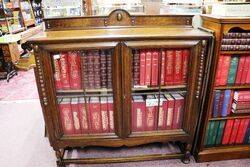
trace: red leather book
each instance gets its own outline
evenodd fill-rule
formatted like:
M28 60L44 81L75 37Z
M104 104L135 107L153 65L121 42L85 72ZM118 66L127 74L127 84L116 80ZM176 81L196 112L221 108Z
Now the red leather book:
M101 84L101 88L107 88L107 61L106 56L104 50L102 50L100 56L100 70Z
M228 105L227 115L230 115L232 107L233 99L234 95L234 91L232 89L231 91L230 98L229 107Z
M69 64L70 78L70 88L73 89L79 89L83 88L80 86L82 85L81 82L81 72L80 61L80 57L79 52L75 51L71 51L73 52L69 52L68 60Z
M151 76L151 86L157 86L158 84L158 71L159 71L158 69L159 65L158 67L159 57L159 52L157 50L153 50L152 53L152 61Z
M60 62L60 74L61 74L60 76L63 90L64 89L70 89L70 79L69 75L68 60L68 54L67 52L63 52L61 53Z
M234 122L234 119L230 119L226 121L226 124L224 129L222 141L222 145L227 145L229 142L230 137L232 130Z
M147 95L146 102L146 112L145 119L146 117L145 122L145 130L148 131L152 131L157 129L157 119L158 103L158 99L153 95Z
M151 83L151 75L152 61L152 52L150 50L146 50L146 61L145 66L146 64L145 69L146 67L145 72L145 85L150 85Z
M107 59L107 86L109 89L112 88L112 51L108 50L106 53Z
M145 85L145 78L146 64L146 55L145 50L141 50L140 53L140 85L143 85L141 86Z
M245 82L246 84L250 84L250 68L247 73L246 81ZM250 58L250 55L249 56Z
M89 107L90 117L91 129L90 133L102 133L102 123L100 107L100 101L98 97L92 97L90 98Z
M111 133L113 133L115 131L114 126L114 116L113 101L113 97L108 97L108 107L109 121L109 125L110 127L109 128Z
M250 101L250 91L246 90L248 91L235 91L234 96L234 100L235 102L244 101Z
M235 143L238 130L240 123L240 119L235 119L234 122L233 128L230 136L229 143L230 144L234 144Z
M221 73L222 69L221 66L222 68L223 59L223 55L220 55L218 61L217 70L216 71L215 86L219 86L220 85Z
M146 107L146 103L142 96L133 96L132 99L133 97L132 106L132 131L144 131L145 129L145 117Z
M102 97L100 98L101 106L101 112L102 122L102 126L103 132L109 133L107 132L111 131L109 129L109 117L108 108L108 104L107 97Z
M88 78L88 62L87 53L83 51L81 57L81 67L82 73L81 71L82 75L82 87L85 89L89 87Z
M182 77L182 83L185 84L187 83L187 77L188 73L187 75L188 67L188 62L190 54L190 51L188 49L184 49L183 52L183 64L182 68L183 66Z
M244 68L245 60L245 58L247 57L244 56L240 57L240 58L238 66L237 73L236 77L235 84L240 84L241 82L241 80Z
M183 76L181 75L183 74L182 71L183 60L182 59L182 50L175 50L174 66L174 75L173 80L174 84L181 84Z
M94 87L94 55L93 51L89 51L88 53L87 60L88 80L88 87L85 88L89 89L93 89Z
M165 120L167 120L166 123L166 129L172 129L174 114L174 98L169 94L165 94L164 96L166 97L167 101L167 116L166 114L167 119Z
M161 94L160 98L159 114L158 115L158 130L166 130L166 125L167 119L166 120L167 116L166 118L167 114L166 116L167 112L167 106L168 108L167 103L167 102L166 98L162 95Z
M166 54L165 50L163 51L161 51L161 70L160 81L161 85L164 85L165 81L164 83L165 79L165 70L166 58Z
M74 124L75 134L81 134L82 132L80 122L80 117L78 107L78 98L72 98L71 101L71 107L73 120Z
M94 71L94 88L98 89L101 88L101 73L100 62L100 58L99 51L97 50L93 52L93 56L94 68L93 67Z
M218 110L218 116L221 117L222 115L222 110L223 106L224 98L225 91L221 91L220 96Z
M242 144L244 140L245 135L247 130L247 128L249 124L250 119L241 119L238 131L236 138L235 144Z
M226 85L227 83L228 76L229 70L231 59L231 55L224 55L223 58L223 62L221 66L221 70L220 79L219 85Z
M167 50L166 53L166 63L165 68L166 66L165 73L165 85L173 85L174 69L174 54L175 54L174 50Z
M53 55L54 65L55 70L54 77L56 89L58 90L62 89L62 85L60 75L61 75L60 72L60 68L59 61L57 57L59 56L60 59L60 55L56 54L58 55Z
M133 55L133 84L136 85L140 85L140 55L138 50L134 50Z
M86 107L87 109L88 104L85 104L85 102L84 98L79 98L78 105L79 116L80 122L82 133L83 134L88 134L89 132L89 124L87 111Z
M240 83L243 84L245 84L247 79L248 72L250 69L250 56L246 56L244 65L241 79Z
M180 129L182 125L182 121L184 106L184 97L179 94L171 94L174 99L174 110L173 121L172 128L175 129Z
M74 125L72 113L71 109L70 98L62 98L64 99L59 99L59 106L61 122L64 134L66 135L70 135L74 134Z

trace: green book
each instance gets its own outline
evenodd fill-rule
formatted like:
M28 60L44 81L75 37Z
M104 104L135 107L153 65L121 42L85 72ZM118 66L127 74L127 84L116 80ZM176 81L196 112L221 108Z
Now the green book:
M212 144L212 140L213 132L215 124L215 121L211 121L210 123L208 137L207 146L211 146Z
M209 135L210 125L212 123L209 122L207 126L206 131L204 143L205 146L209 145L208 144Z
M233 56L231 59L230 67L229 70L227 83L229 84L233 84L235 83L235 79L237 71L238 63L239 59L238 56Z
M214 121L214 126L212 130L212 135L210 141L211 139L211 145L215 145L217 133L218 131L220 121Z
M220 121L217 134L216 139L215 145L216 143L216 145L220 145L222 140L223 133L224 131L225 121Z

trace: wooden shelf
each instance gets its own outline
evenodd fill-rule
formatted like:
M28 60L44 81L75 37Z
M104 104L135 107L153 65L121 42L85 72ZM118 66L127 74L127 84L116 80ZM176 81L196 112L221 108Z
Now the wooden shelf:
M250 54L250 50L248 51L220 51L220 54L233 54L237 55L237 53L240 57L242 54Z
M108 92L112 92L112 89L86 89L85 92L88 93L101 93ZM84 93L84 90L82 89L78 90L57 90L57 93L61 94L65 94L78 93Z
M144 87L132 88L132 91L152 91L156 90L154 91L159 91L160 89L163 90L172 90L181 89L185 89L186 87L186 85L172 85L170 86L163 86L159 87L161 86L153 87Z
M209 121L223 120L232 119L237 119L250 118L250 115L241 115L235 116L237 115L233 115L231 116L224 117L210 118Z
M214 87L215 90L219 90L232 89L250 89L250 85L238 85L234 86L218 86Z

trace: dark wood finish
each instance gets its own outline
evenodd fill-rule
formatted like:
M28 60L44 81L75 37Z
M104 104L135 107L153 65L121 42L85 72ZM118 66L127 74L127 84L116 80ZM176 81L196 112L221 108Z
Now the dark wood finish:
M183 160L187 162L189 160L191 148L194 138L194 134L199 115L207 78L206 76L211 57L209 49L212 44L212 35L204 31L195 29L191 27L191 23L186 20L191 20L192 16L131 16L126 12L122 10L116 10L107 17L93 17L64 19L62 18L45 20L48 31L39 34L31 38L28 42L34 47L37 66L35 71L42 108L49 139L52 147L56 152L58 166L62 166L66 163L74 162L79 163L125 162L131 161L161 159L171 157L176 157L176 155L152 155L137 157L126 157L115 159L91 159L63 160L63 150L68 147L101 146L115 147L128 146L133 146L156 142L178 141L184 143L184 148L182 154ZM133 48L189 48L191 52L188 70L188 81L187 85L168 86L149 89L151 91L160 93L163 90L187 92L185 112L182 128L177 130L173 130L146 132L131 132L131 94L138 89L132 88L131 70L132 52ZM102 48L112 48L114 52L114 56L112 57L113 83L112 89L107 91L103 89L67 91L56 91L53 77L53 66L50 52L72 50L78 50L99 49ZM59 113L56 101L56 97L75 97L87 95L90 93L101 93L113 93L115 109L114 115L115 119L115 133L90 135L64 136L59 120ZM124 22L119 22L116 18L117 13L122 15ZM106 18L106 26L100 25L104 23L96 21ZM135 22L134 24L139 26L135 28L131 23L134 18ZM144 94L146 90L140 90ZM168 27L163 27L166 25L172 25ZM79 30L71 30L76 28Z
M220 51L220 47L222 39L223 34L227 33L231 29L235 27L241 28L245 30L250 30L250 17L227 18L229 17L219 17L207 15L202 15L203 23L203 27L212 31L214 31L215 39L215 47L214 54L212 60L211 70L209 74L209 80L208 82L207 93L205 97L206 101L203 106L203 112L199 121L199 125L197 135L197 147L194 148L195 159L199 162L211 161L220 160L244 158L250 158L250 146L248 145L242 146L238 145L232 146L221 146L209 148L205 148L203 144L205 136L206 128L210 120L222 120L238 118L248 118L250 115L246 115L234 114L227 117L221 118L211 118L211 114L213 105L212 103L213 99L213 90L223 90L227 89L238 90L244 89L245 91L250 89L249 85L234 85L222 86L214 87L215 78L218 60L220 54L239 54L240 57L243 54L249 54L249 51Z

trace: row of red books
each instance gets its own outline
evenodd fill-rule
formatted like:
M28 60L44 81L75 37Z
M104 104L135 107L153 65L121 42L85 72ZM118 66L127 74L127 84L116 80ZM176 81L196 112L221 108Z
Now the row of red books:
M219 58L216 76L215 85L216 86L231 85L235 84L237 85L246 84L250 84L250 55L233 56L229 55L220 55Z
M234 93L234 97L232 105L232 112L235 113L250 113L250 91L237 91Z
M91 97L89 98L60 98L58 99L60 114L61 122L63 129L64 135L88 134L105 133L110 133L114 132L114 126L113 97Z
M160 96L158 99L156 95L148 95L145 97L140 95L134 96L133 95L132 108L132 131L146 131L163 130L176 129L180 129L182 125L182 121L184 109L184 94L174 93L172 94L165 94Z
M148 49L144 50L133 50L133 81L135 86L156 86L160 84L163 85L170 85L185 84L187 81L187 75L188 63L190 52L188 49L170 49L166 50L152 49Z
M54 76L55 81L56 89L60 90L75 89L79 89L86 88L84 89L101 88L112 88L112 73L111 52L107 50L108 51L100 50L92 50L94 51L80 52L81 51L62 52L57 54L53 54L55 71Z

